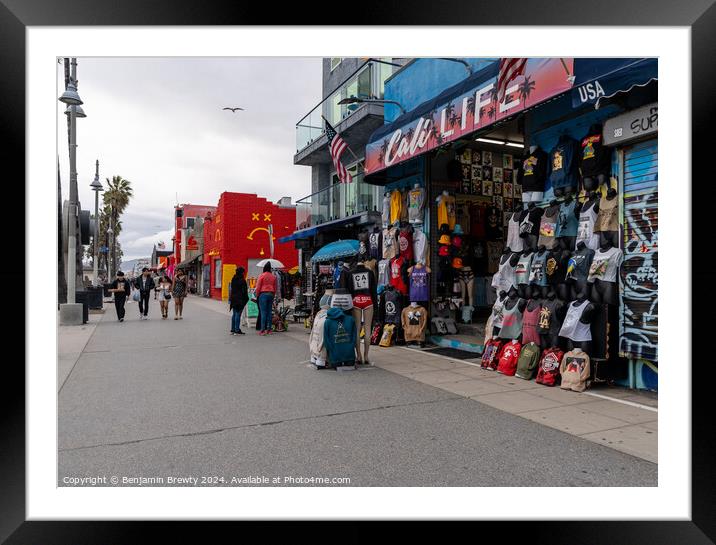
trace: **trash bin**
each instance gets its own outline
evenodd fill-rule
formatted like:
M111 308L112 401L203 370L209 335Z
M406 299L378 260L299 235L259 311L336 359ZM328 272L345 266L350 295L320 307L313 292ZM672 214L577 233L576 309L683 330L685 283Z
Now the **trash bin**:
M89 293L84 290L77 290L75 296L75 302L83 304L83 324L88 322L89 318Z
M85 289L88 293L88 301L89 309L103 309L103 288L100 286L92 286Z

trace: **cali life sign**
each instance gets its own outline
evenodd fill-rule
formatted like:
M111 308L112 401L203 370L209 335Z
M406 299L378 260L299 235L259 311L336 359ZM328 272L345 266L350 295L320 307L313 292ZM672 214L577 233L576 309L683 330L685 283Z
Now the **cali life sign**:
M524 74L512 81L506 89L505 98L501 103L497 99L497 62L491 75L487 75L471 89L451 99L430 112L410 121L379 139L369 143L366 148L365 172L370 174L403 162L444 144L491 125L498 121L572 88L574 58L552 58L548 59L528 59Z

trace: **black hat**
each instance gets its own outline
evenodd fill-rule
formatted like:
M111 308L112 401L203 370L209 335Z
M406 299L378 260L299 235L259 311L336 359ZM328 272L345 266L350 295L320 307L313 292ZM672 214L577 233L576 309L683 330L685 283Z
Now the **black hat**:
M444 234L451 234L451 231L449 225L445 223L444 223L440 225L439 231L441 235Z
M117 271L117 276L123 277L124 275L123 271L119 270L121 271Z

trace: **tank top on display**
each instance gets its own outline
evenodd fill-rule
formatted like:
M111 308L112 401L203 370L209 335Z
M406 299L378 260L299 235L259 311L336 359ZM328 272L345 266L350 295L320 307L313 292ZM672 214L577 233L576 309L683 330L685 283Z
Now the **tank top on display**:
M502 301L498 299L494 303L491 316L492 318L492 323L493 327L502 327L503 323L504 303L506 299Z
M599 210L594 230L596 232L619 231L618 216L618 199L615 197L611 199L604 197L600 200Z
M410 277L410 301L421 302L429 300L428 293L428 273L425 267L414 267L411 272Z
M507 339L516 339L521 335L522 331L523 313L519 311L520 301L518 300L516 304L510 309L503 307L503 316L502 327L499 334L499 337Z
M587 299L581 302L581 304L577 301L572 302L568 308L567 313L559 333L560 336L564 337L576 342L583 342L592 340L590 324L585 324L580 321L584 311L588 305Z
M494 275L493 279L492 286L496 288L497 294L501 291L508 291L512 286L516 287L514 267L510 263L512 257L508 257L505 262L500 264L498 272Z
M521 255L515 268L515 281L518 285L523 284L528 284L531 268L531 264L534 253L531 253L526 256Z
M522 343L526 343L533 342L538 345L540 344L540 338L537 331L537 327L542 306L538 305L530 312L526 307L523 313L522 334Z
M508 233L507 237L506 246L510 248L514 252L518 252L523 250L524 246L524 240L519 236L520 230L520 223L519 219L514 219L514 214L510 219L508 223Z
M390 222L390 196L384 196L383 201L382 218L383 226L386 227Z
M599 235L594 233L595 225L598 213L595 211L595 207L591 206L588 210L580 212L579 222L576 243L583 241L589 249L596 250L599 246Z
M555 207L551 216L548 214L549 208L545 210L544 214L540 220L538 245L543 245L548 249L552 249L556 241L556 228L559 215L559 208Z
M402 273L402 268L405 261L401 256L397 258L393 258L390 262L389 274L390 278L390 284L396 288L401 294L408 294L408 286L405 284Z
M556 231L556 237L571 237L577 235L578 221L575 215L575 201L573 200L568 203L562 203L559 210Z
M539 286L547 286L548 284L546 270L546 265L549 254L548 250L541 253L538 252L533 255L530 270L529 279L529 283Z

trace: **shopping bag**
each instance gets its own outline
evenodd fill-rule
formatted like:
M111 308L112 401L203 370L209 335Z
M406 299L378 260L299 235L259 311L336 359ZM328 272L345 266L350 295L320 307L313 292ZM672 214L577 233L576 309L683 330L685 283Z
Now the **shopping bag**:
M140 294L138 290L135 290L132 296L133 301L138 302L140 301Z

